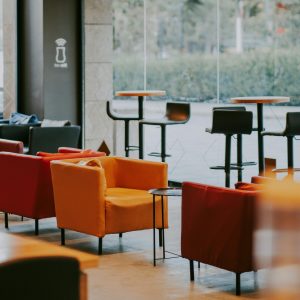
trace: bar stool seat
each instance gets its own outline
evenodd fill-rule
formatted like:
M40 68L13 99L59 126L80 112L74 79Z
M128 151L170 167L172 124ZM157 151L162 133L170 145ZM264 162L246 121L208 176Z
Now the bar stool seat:
M190 117L190 103L185 103L167 102L166 107L166 112L164 117L157 119L144 119L139 121L139 159L143 159L144 156L143 151L144 146L143 145L144 136L143 138L143 125L157 125L161 127L161 153L155 152L150 153L149 156L161 157L162 162L165 162L165 158L171 156L168 154L166 154L166 126L171 125L178 125L187 123Z
M286 137L287 139L287 150L288 170L288 174L293 174L295 170L294 167L294 157L293 140L295 136L299 136L300 134L300 112L288 112L286 115L286 126L284 130L282 131L264 131L260 134L263 136L275 136Z
M242 134L252 134L252 126L253 116L252 112L246 111L244 107L228 107L222 108L218 107L213 109L213 119L212 128L207 128L206 131L212 134L224 134L226 138L225 157L225 167L221 166L211 167L211 169L221 169L225 170L225 186L230 188L230 171L231 169L242 171ZM238 136L237 160L237 164L231 165L231 138L234 134Z
M163 119L145 119L139 122L142 123L145 125L174 125L185 124L187 121L188 120L180 121L171 120L165 117L161 118Z
M128 157L129 157L129 152L132 151L137 150L140 148L137 146L130 146L129 143L130 132L129 131L129 122L132 121L136 121L140 120L140 117L136 115L130 114L126 115L118 113L112 110L111 109L110 105L110 101L107 101L106 106L106 110L107 114L112 120L117 121L124 121L125 123L125 141L124 145L125 151L125 156Z

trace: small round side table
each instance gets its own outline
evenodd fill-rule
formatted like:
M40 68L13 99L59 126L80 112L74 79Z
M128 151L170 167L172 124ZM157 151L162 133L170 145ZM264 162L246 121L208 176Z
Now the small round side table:
M182 190L181 188L173 187L175 188L167 187L169 188L164 188L152 189L148 191L153 197L152 210L153 208L153 265L156 266L156 260L160 260L161 258L156 258L156 237L155 232L156 226L155 222L156 218L156 213L155 204L156 196L160 196L161 198L162 218L162 237L163 253L163 257L162 259L166 259L165 254L166 252L170 253L178 257L180 256L176 254L165 250L165 246L164 223L164 197L172 196L181 197L182 195Z

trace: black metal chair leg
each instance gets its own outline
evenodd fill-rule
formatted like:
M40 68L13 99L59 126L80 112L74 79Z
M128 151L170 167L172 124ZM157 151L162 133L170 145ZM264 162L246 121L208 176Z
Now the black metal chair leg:
M9 226L8 225L8 213L4 213L5 219L5 227L7 230Z
M241 169L243 164L242 161L242 136L243 135L239 134L237 136L237 166L241 168L238 171L238 181L242 181L242 169Z
M293 136L288 136L287 139L287 144L288 160L288 173L289 175L293 175L294 173L294 165L293 148Z
M198 269L200 269L200 262L198 262Z
M123 234L124 233L119 233L119 238L122 238Z
M240 275L241 275L240 273L236 273L236 295L239 296L240 296L241 292L240 279Z
M189 260L190 266L190 280L193 281L194 281L194 261L193 260Z
M35 219L35 235L39 235L39 220L37 219Z
M129 121L127 120L125 120L125 156L128 157L129 157Z
M225 185L226 187L230 187L230 171L231 153L231 135L226 135L226 140L225 157Z
M144 132L143 124L139 124L139 159L143 159L144 157L144 143L143 130Z
M158 229L159 233L159 247L162 247L163 245L162 233L162 229Z
M61 245L65 245L65 229L61 228Z
M99 237L98 244L98 254L101 255L102 253L102 237Z
M161 158L162 162L165 162L166 154L166 127L165 125L161 125Z
M21 216L21 220L23 223L24 218L25 217Z

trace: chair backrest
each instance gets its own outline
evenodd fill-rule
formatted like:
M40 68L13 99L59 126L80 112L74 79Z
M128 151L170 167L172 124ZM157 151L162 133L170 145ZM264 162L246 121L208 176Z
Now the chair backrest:
M0 139L0 151L10 152L17 153L23 153L23 142L19 141L16 141L4 139Z
M215 107L214 106L213 111L218 110L231 110L246 111L246 108L243 106L224 106L222 107Z
M167 102L166 107L166 117L168 120L177 121L184 123L185 123L189 120L190 116L190 103L181 103L171 102Z
M252 130L253 115L252 112L240 110L222 110L216 109L218 110L213 110L213 121L211 133L233 134L251 134Z
M286 125L285 134L289 136L293 136L300 135L300 112L288 112L286 115Z
M66 126L62 127L34 127L30 128L29 141L29 154L35 155L38 151L57 153L59 147L72 147L77 148L79 143L80 130L80 126Z
M80 274L79 263L77 259L69 257L58 256L56 257L43 257L22 259L0 264L1 299L8 299L15 300L20 299L41 300L39 299L48 300L52 299L61 300L71 299L74 300L80 299Z
M198 261L231 271L240 273L253 270L253 236L255 225L256 199L260 193L254 192L242 191L188 182L184 182L182 192L182 216L181 243L182 257Z
M27 147L28 146L29 134L30 127L34 125L30 124L21 125L11 124L3 124L1 125L0 126L0 138L5 139L18 141L22 141L25 147ZM33 126L35 127L36 126L40 126L40 124L37 124Z

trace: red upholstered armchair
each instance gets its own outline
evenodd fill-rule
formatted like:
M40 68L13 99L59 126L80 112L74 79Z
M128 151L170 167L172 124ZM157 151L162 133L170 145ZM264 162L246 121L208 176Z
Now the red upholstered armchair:
M0 178L0 189L1 193L0 202L0 211L5 213L5 227L8 228L8 215L9 213L35 219L35 234L38 235L38 223L39 219L55 217L54 200L50 167L50 161L69 158L92 157L104 156L105 154L101 152L84 151L79 153L57 154L43 156L35 156L4 152L0 152L0 163L1 167Z
M253 236L255 217L256 192L242 191L187 182L183 182L182 210L182 226L181 245L182 257L186 258L190 260L190 274L191 280L194 280L194 261L200 262L224 269L236 273L236 294L240 296L240 275L241 273L255 270L253 259Z

